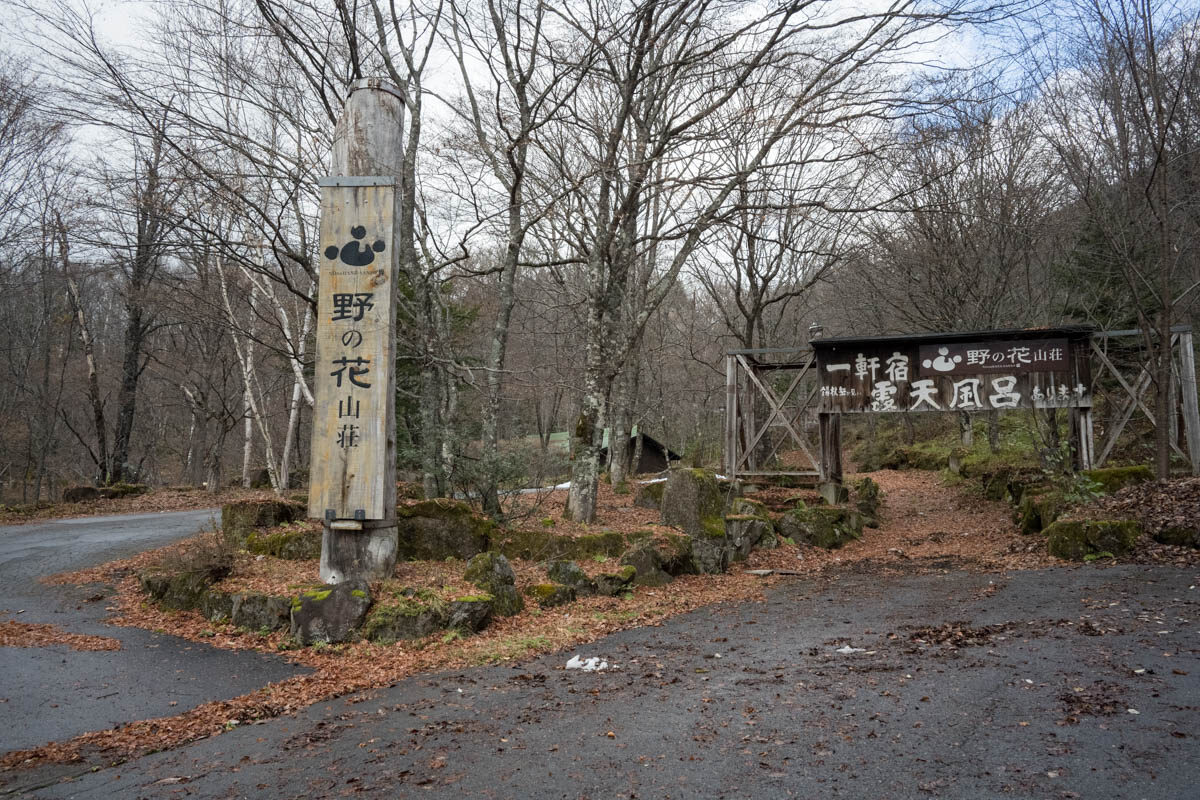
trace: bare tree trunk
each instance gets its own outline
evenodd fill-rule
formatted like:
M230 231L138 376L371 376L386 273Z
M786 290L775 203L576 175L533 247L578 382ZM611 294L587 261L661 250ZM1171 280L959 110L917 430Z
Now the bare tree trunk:
M281 491L277 474L272 435L264 417L258 395L257 378L252 357L252 343L243 343L237 331L237 323L230 299L222 258L217 256L216 267L222 299L230 327L230 333L246 390L245 399L249 407L250 416L256 424L264 443L265 455L269 479L273 489L277 492ZM252 302L257 293L257 289L252 286L251 291Z
M614 487L626 483L629 474L636 471L636 466L631 465L629 441L631 437L633 410L637 395L639 382L640 365L636 356L631 359L624 372L614 383L614 398L612 404L608 459L611 482Z
M103 400L100 393L94 341L81 301L78 285L70 271L69 252L65 228L59 220L59 229L61 256L68 289L68 295L79 326L87 370L87 396L92 412L93 426L97 443L97 450L93 455L103 483L110 483L108 446Z
M1155 381L1156 385L1155 402L1155 461L1156 477L1160 480L1167 480L1170 476L1171 438L1171 419L1173 412L1173 380L1171 364L1172 358L1170 322L1171 316L1169 310L1165 309L1157 315L1158 325L1155 358Z
M243 488L250 488L252 483L251 462L253 451L253 438L254 416L252 409L252 401L250 397L250 383L245 383L243 389L243 440L241 478L241 484ZM253 344L247 344L247 357L252 358Z
M974 444L973 424L970 412L960 411L958 414L958 419L960 431L960 441L962 446L966 448L971 448Z

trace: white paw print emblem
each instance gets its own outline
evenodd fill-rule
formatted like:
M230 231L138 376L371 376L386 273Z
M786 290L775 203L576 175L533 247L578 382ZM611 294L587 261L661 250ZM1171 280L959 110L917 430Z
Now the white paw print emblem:
M940 347L936 358L923 360L922 365L926 368L931 368L940 372L949 372L953 370L957 364L961 363L964 358L960 355L956 355L952 358L949 357L949 349L946 347Z

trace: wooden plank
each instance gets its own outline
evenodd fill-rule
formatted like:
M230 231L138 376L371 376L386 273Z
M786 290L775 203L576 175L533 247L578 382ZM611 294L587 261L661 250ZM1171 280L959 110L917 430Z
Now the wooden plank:
M1200 400L1198 400L1193 334L1190 329L1179 335L1179 346L1181 369L1181 384L1185 435L1193 475L1200 475Z
M736 373L737 365L733 356L726 355L726 413L724 429L724 471L731 476L736 470L737 456L736 452L738 409L737 411Z
M316 342L309 509L309 516L338 519L381 520L388 517L394 504L394 488L387 485L390 427L388 423L394 306L391 300L394 258L393 222L395 186L322 186L320 253L321 259Z
M1095 463L1094 459L1095 451L1095 446L1093 420L1093 412L1092 408L1086 408L1081 412L1082 416L1081 423L1083 427L1082 438L1083 449L1086 455L1082 461L1082 469L1091 469L1095 468Z
M820 473L823 481L841 483L843 479L843 471L841 455L841 415L837 413L823 412L818 415L821 435L821 452Z

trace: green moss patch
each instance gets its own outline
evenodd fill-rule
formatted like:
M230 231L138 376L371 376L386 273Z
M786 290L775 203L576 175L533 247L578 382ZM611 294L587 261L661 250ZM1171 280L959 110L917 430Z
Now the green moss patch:
M1141 524L1128 520L1073 520L1055 522L1045 529L1048 551L1057 558L1079 561L1088 560L1088 556L1106 555L1116 557L1126 554L1131 550L1142 532Z
M245 549L253 554L271 556L277 558L295 560L306 560L319 558L321 554L321 545L322 535L320 531L285 528L250 532L245 539Z
M1112 494L1125 487L1150 482L1155 479L1155 474L1149 466L1143 465L1118 467L1089 470L1082 472L1086 477L1101 485L1105 494Z
M781 515L777 526L780 534L794 541L807 543L825 549L837 549L852 540L862 538L863 518L858 512L838 507L821 506L819 507L793 509Z

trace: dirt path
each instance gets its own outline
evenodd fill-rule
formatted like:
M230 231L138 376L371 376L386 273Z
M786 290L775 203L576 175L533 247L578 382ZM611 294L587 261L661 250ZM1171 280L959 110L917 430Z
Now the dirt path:
M869 474L885 492L879 529L865 528L862 538L832 552L810 547L801 549L799 560L789 551L760 551L751 556L751 567L812 571L843 569L854 563L857 568L910 573L930 569L962 568L980 570L1026 569L1043 567L1058 563L1046 553L1043 540L1022 536L1012 520L1012 509L1006 502L988 501L968 485L945 486L939 473L912 470L906 471L883 470ZM859 476L849 476L850 483Z

